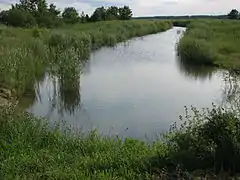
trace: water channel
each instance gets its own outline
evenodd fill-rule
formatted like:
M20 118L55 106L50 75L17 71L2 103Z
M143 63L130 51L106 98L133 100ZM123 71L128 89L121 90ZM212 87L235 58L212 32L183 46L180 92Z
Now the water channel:
M223 86L222 88L223 75L222 71L204 67L192 67L181 63L177 55L176 46L179 39L185 29L175 27L165 32L134 39L119 44L112 48L102 48L92 53L88 62L84 67L82 72L73 91L63 92L61 90L60 84L57 77L51 76L47 73L42 81L36 86L38 95L26 109L36 116L47 117L51 122L65 120L67 124L80 128L85 132L96 129L103 135L117 135L121 137L131 137L141 139L155 139L157 134L168 130L171 124L178 120L180 115L184 114L184 106L194 106L200 108L211 107L212 102L217 103L221 103L223 98Z

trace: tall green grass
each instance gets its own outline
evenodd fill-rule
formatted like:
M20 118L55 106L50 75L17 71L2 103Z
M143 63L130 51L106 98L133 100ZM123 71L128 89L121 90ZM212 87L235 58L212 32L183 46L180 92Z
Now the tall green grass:
M62 129L58 126L51 127L42 120L35 118L28 114L24 113L19 113L12 109L1 111L0 118L0 144L1 148L0 155L0 179L75 179L147 179L151 179L151 175L146 167L145 162L146 158L151 156L161 148L161 145L150 146L137 140L127 139L123 141L117 138L108 138L100 137L96 132L92 132L88 135L84 135L79 132L74 134L70 133L68 129Z
M239 87L235 84L233 89L237 101L230 105L237 105L233 107L219 107L215 106L211 109L199 110L193 107L189 109L185 107L186 113L180 117L182 124L173 124L168 133L164 134L161 138L150 144L139 140L129 139L123 140L117 137L108 137L100 136L95 130L85 135L78 130L71 127L67 127L61 124L50 125L43 119L36 118L29 114L20 112L13 108L0 109L0 179L99 179L178 179L190 179L209 176L215 178L219 174L217 179L222 178L228 179L230 176L234 176L240 172L240 124L239 93ZM227 93L232 86L228 84L226 88Z
M51 69L59 74L64 73L71 73L74 68L88 59L90 52L103 46L114 46L117 42L125 41L133 37L142 36L167 30L173 25L166 21L112 21L110 22L102 22L82 24L78 24L70 26L66 26L60 29L39 29L35 28L31 29L11 28L7 28L5 27L0 29L0 87L4 87L15 90L17 96L21 96L24 93L30 90L33 91L35 79L44 76L45 69Z
M239 32L240 25L240 21L230 20L194 20L196 21L191 21L186 32L183 37L180 41L178 47L178 51L180 56L182 60L191 64L203 64L212 65L230 68L240 68L240 51L238 47L240 46L240 30Z

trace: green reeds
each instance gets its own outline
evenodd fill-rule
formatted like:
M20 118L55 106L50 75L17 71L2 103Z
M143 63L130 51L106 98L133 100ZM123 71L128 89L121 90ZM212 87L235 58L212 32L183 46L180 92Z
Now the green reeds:
M20 97L25 91L34 90L34 82L39 76L43 76L46 69L55 70L60 68L62 72L64 67L66 69L71 69L71 66L79 65L89 58L91 51L99 48L103 46L113 46L120 42L124 41L130 38L160 32L171 28L171 23L166 21L113 21L109 22L102 22L82 24L78 24L60 29L40 29L36 28L32 29L10 28L2 28L0 32L0 37L1 43L0 47L1 51L0 56L0 85L11 89L15 89ZM73 59L78 60L73 63ZM66 59L67 55L70 59ZM76 58L70 58L73 57L78 57ZM72 72L68 70L69 73Z
M188 28L184 36L180 41L178 45L178 51L182 61L185 61L191 64L205 64L224 67L229 68L240 68L240 51L238 47L240 46L240 30L239 32L240 25L240 21L230 20L193 20L188 26Z

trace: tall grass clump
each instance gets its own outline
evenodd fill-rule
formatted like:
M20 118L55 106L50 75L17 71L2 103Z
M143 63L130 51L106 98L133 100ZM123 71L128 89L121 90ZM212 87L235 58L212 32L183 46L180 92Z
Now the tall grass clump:
M15 91L17 96L27 91L31 90L34 85L35 79L43 74L45 70L45 66L44 61L47 56L47 50L42 42L37 40L33 40L28 44L24 44L18 47L13 47L8 48L1 46L0 63L0 84L6 88L10 89Z
M58 126L51 127L42 120L35 118L28 114L24 113L19 113L12 109L1 110L0 117L0 143L1 147L0 156L0 179L17 179L77 179L152 179L144 164L145 158L151 155L155 150L143 142L135 140L129 139L122 141L116 138L108 138L100 137L96 132L92 132L86 135L80 133L71 134L68 129L62 129Z
M181 57L181 61L191 64L213 65L214 64L214 60L216 55L213 53L215 53L211 46L206 40L202 39L195 39L191 37L186 37L181 40L178 45L178 53L179 53Z
M191 21L186 32L183 37L180 41L178 45L178 51L181 58L183 60L193 64L206 64L224 67L227 68L240 68L240 60L239 62L240 52L239 48L240 42L240 33L238 30L240 26L239 22L234 20L195 20Z

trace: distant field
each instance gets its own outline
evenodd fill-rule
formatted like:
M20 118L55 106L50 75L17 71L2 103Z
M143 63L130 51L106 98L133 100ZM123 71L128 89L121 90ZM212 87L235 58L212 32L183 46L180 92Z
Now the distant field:
M240 20L217 20L211 19L213 20L194 20L188 25L188 29L184 36L179 43L178 49L182 60L184 62L192 64L205 64L223 67L228 68L240 68L240 30L239 32L240 26Z

